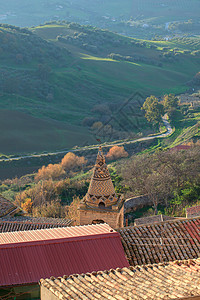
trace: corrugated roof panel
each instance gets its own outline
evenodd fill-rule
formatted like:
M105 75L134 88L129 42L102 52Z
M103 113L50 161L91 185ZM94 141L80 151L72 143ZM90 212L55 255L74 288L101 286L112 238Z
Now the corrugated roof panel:
M72 227L64 227L36 230L38 231L32 230L26 231L8 232L0 233L0 244L19 243L27 241L38 241L56 239L74 237L76 237L101 234L109 233L114 231L109 225L105 224L99 224L95 225L78 226Z
M105 224L99 225L91 225L79 227L62 228L39 230L35 231L17 232L6 234L0 234L4 235L0 240L4 242L0 246L0 286L5 286L27 284L38 282L42 277L59 276L68 275L78 273L78 274L113 268L129 266L124 253L119 234L113 230L109 225ZM4 243L8 240L8 244Z

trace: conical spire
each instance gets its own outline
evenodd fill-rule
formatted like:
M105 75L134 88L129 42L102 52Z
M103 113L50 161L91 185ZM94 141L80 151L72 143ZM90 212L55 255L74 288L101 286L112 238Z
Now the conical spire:
M116 202L118 198L117 198L113 184L110 176L109 171L105 162L105 158L103 154L102 149L100 146L99 149L97 156L96 163L94 169L93 175L91 179L88 191L86 195L86 202L91 205L93 206L97 206L101 203L105 204L106 207L110 206Z

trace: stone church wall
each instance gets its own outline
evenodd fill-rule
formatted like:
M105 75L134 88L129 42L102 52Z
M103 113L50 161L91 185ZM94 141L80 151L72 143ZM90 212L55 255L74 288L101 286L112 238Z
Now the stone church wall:
M110 211L112 212L106 211L86 210L79 210L79 217L77 221L77 225L84 225L91 224L100 223L101 221L108 224L109 225L113 228L119 228L124 226L123 221L124 223L123 210L123 206L122 209L121 208L120 212L116 212Z

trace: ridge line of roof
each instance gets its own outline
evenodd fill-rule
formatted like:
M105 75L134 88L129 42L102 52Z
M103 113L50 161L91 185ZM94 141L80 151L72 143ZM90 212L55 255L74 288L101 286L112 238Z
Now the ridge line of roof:
M118 232L114 231L114 232L101 233L97 234L80 236L70 237L59 238L53 239L41 240L23 241L4 244L0 244L0 250L3 249L18 248L35 246L40 245L61 244L68 242L68 243L73 242L88 240L100 239L111 238L111 234L115 236L120 238L120 234Z
M178 264L186 265L187 263L194 262L198 262L200 263L200 256L199 258L189 259L179 260L164 262L150 264L146 264L133 266L124 267L120 268L116 268L114 269L112 268L108 270L101 270L92 272L88 272L83 274L78 274L76 273L68 275L64 275L60 278L66 277L64 278L66 279L79 276L83 276L96 273L96 275L100 274L105 272L120 271L127 268L128 269L132 271L140 271L140 269L146 268L144 269L151 268L160 266L177 265L178 267ZM41 284L41 280L44 281L49 278L41 278L39 282L39 284ZM55 279L59 277L57 277L51 276L50 279ZM200 264L198 265L200 266Z
M169 220L162 221L158 222L160 221L156 222L147 224L133 225L128 226L119 228L118 230L117 228L117 231L130 228L144 227L146 226L157 225L165 223L173 223L181 221L188 221L196 219L200 219L200 216L195 217L187 218L182 217L184 218L180 218Z
M73 228L77 228L90 227L95 227L99 226L97 227L102 227L106 225L109 227L110 227L111 230L116 231L116 230L111 227L110 226L110 225L106 223L101 223L103 224L93 224L81 225L77 225L65 227L63 227L69 229ZM43 230L53 230L56 228L48 228L46 229L40 229ZM33 230L27 230L29 231L25 231L28 232ZM4 233L0 233L1 234L6 234ZM0 219L1 221L1 217Z
M25 220L27 221L20 220L16 221L15 219L15 221L11 220L1 220L1 217L0 219L0 223L5 223L20 224L18 223L23 224L38 225L64 225L65 225L65 222L63 223L59 223L47 222L41 223L43 222L34 222L27 220L29 221ZM74 220L70 220L68 221L70 225L70 221L71 222ZM68 223L66 221L66 223L67 225ZM68 227L70 226L65 226ZM71 227L73 227L72 225Z

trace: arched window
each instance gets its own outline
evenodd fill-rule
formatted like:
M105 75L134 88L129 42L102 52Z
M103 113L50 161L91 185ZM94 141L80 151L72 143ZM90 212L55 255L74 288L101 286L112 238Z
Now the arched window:
M98 220L94 220L93 219L92 224L99 224L106 223L102 220L96 219Z
M105 207L105 203L104 202L100 202L98 206L99 208L104 209Z

